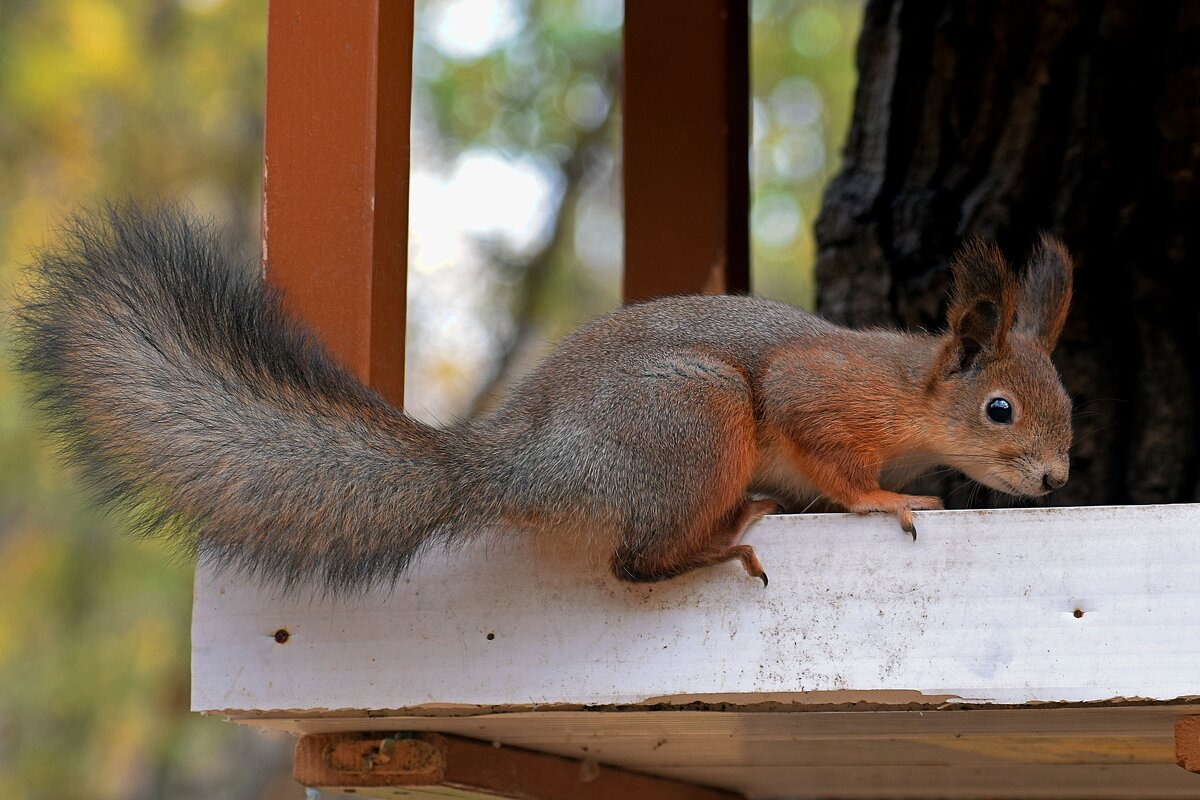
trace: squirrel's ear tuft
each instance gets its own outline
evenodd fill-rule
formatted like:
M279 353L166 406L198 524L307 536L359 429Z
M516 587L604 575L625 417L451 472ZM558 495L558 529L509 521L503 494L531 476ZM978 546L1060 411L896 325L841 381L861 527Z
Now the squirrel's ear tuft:
M953 366L954 371L964 372L974 369L1004 350L1008 334L1013 322L1018 290L1017 284L1001 253L993 246L974 240L964 245L956 255L953 262L954 285L948 312L948 320L958 349Z
M1028 260L1019 288L1016 318L1016 329L1038 339L1048 352L1053 352L1065 324L1071 301L1073 282L1073 262L1062 240L1044 233L1038 246Z

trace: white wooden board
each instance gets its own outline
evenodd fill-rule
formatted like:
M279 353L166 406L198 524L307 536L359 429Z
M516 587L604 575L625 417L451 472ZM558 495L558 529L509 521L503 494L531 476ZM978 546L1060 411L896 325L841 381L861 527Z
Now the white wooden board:
M820 515L767 517L749 533L772 580L766 589L731 563L652 586L621 584L608 574L604 555L574 543L524 537L488 541L453 556L432 555L392 591L381 589L349 603L285 597L201 569L197 575L193 636L193 708L257 725L296 731L414 729L453 732L734 788L762 797L837 796L1200 797L1200 779L1172 765L1171 726L1183 714L1199 712L1200 633L1200 505L921 513L916 544L900 533L891 518ZM1045 703L1093 704L1112 707L1046 709Z
M731 563L656 585L627 585L613 579L599 556L520 537L447 556L430 556L392 591L380 590L355 601L321 602L309 596L291 599L201 570L197 576L193 634L193 707L198 710L399 709L435 705L620 705L719 695L784 695L829 692L905 693L901 701L959 699L976 703L1080 702L1130 696L1166 700L1200 693L1200 506L938 512L919 515L920 536L914 544L888 518L827 515L768 517L749 533L772 580L766 589ZM291 636L278 645L272 635L284 628Z

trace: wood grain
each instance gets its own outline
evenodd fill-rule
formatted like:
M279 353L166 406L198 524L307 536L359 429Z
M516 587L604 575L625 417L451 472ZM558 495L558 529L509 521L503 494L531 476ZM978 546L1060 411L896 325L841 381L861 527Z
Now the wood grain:
M425 787L426 792L436 787L457 796L519 798L549 800L736 800L737 794L603 766L591 759L578 760L456 736L422 733L395 738L385 735L349 734L326 734L305 736L298 741L295 758L295 779L304 786L339 791L364 787ZM345 755L354 753L360 757L347 763Z

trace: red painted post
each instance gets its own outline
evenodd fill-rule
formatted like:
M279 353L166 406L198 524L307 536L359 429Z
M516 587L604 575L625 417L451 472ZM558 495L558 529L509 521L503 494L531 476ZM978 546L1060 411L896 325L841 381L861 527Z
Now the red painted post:
M396 405L402 405L405 314L413 0L270 0L269 8L262 230L262 262L267 280L284 291L286 306L317 329L335 356Z
M749 289L749 31L747 0L638 0L625 3L624 56L624 138L625 254L624 295L626 302L685 292L743 292Z

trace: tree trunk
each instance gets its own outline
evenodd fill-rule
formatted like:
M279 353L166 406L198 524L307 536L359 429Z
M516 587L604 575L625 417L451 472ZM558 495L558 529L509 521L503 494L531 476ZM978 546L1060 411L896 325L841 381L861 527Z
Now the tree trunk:
M1183 0L870 0L858 51L859 85L842 171L828 187L817 227L818 306L823 315L846 324L938 327L943 323L949 256L965 236L995 240L1018 265L1041 229L1061 235L1077 259L1075 303L1055 358L1077 408L1071 482L1051 498L1058 504L1152 503L1196 500L1199 465L1195 415L1200 364L1198 299L1200 240L1200 3ZM963 506L967 493L952 492L950 502Z

